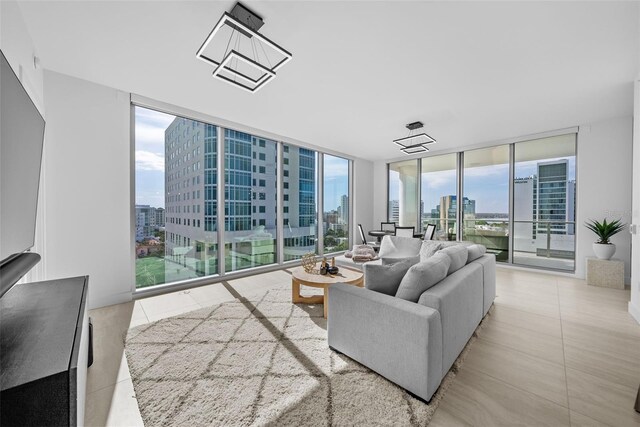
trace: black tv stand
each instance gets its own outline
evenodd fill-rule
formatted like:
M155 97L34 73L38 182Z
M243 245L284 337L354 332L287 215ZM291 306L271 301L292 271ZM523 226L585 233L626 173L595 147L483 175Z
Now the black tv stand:
M90 332L87 306L88 276L16 285L0 299L0 422L1 426L72 426L84 424L84 414L86 379L90 342Z

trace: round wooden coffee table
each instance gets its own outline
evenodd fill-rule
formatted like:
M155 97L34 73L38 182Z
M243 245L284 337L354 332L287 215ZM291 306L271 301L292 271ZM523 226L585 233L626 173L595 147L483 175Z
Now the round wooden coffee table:
M309 273L306 272L303 267L297 267L290 270L292 274L292 302L296 303L317 304L322 303L324 306L324 318L327 318L328 308L328 290L330 285L337 283L345 283L357 286L362 287L364 282L362 272L341 267L338 273L334 275L324 275ZM318 288L322 288L324 292L323 295L319 295L308 297L304 297L300 295L300 286L302 285ZM316 272L319 268L319 264L316 264Z

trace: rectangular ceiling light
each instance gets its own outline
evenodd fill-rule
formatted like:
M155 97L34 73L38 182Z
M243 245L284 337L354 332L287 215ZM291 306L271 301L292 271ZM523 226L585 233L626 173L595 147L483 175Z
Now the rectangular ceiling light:
M269 69L232 49L213 72L213 76L234 84L251 92L255 92L265 84L270 79L275 76L275 73ZM226 66L232 59L236 59L256 68L263 73L258 79L254 79L238 71ZM223 70L250 82L251 86L240 83L235 80L220 74Z
M428 148L420 144L418 145L411 146L404 148L401 149L405 154L410 155L423 152L428 152L429 150Z
M405 148L412 147L418 145L423 145L437 142L434 139L425 133L419 133L421 134L412 135L402 138L394 140L393 142L401 147Z
M220 63L204 55L204 52L216 34L224 25L228 25L241 31L253 37L279 53L283 56L283 59L271 68L271 71L274 72L292 58L292 54L262 35L246 26L232 17L229 13L225 12L221 18L212 30L202 45L198 50L196 54L197 57L205 62L218 66Z

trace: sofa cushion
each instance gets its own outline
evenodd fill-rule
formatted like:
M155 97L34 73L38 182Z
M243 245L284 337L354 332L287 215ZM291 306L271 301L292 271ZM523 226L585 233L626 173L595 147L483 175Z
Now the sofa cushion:
M363 264L364 280L364 284L365 288L392 296L395 295L399 285L405 274L410 267L419 261L419 257L412 257L405 260L391 264L385 265L378 265L369 263Z
M411 257L397 258L389 257L381 258L381 264L384 265L388 265L395 264L395 263L407 260L411 260L412 265L417 263L421 261L421 259L420 255L418 255Z
M378 255L381 258L389 257L390 258L401 258L412 257L418 255L421 247L422 240L408 237L403 237L387 235L383 237Z
M486 247L483 245L477 244L467 246L468 254L467 264L479 258L486 253Z
M451 258L446 254L440 253L434 255L426 260L418 263L410 267L402 279L397 289L395 296L402 299L414 302L418 301L422 293L439 282L446 277L451 263Z
M468 256L468 251L466 246L460 245L455 245L442 249L437 253L442 253L448 255L451 259L451 263L449 267L448 274L451 274L466 265L467 260Z
M423 241L419 253L421 262L424 261L435 254L438 251L443 248L442 242L438 241Z

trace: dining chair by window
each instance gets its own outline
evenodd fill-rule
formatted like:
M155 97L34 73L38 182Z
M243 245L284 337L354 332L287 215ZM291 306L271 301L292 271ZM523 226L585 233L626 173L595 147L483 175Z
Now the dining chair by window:
M380 230L385 231L391 232L395 232L396 224L395 222L381 222L381 226Z
M433 237L435 232L436 226L433 224L428 224L425 230L424 235L424 240L433 240Z
M414 236L415 230L413 226L409 227L395 227L395 236L404 237L409 237L413 238Z
M367 241L366 239L366 235L361 224L358 224L358 227L362 243L363 244L372 246L375 250L379 249L379 243L376 241Z
M358 227L362 243L362 244L369 245L376 245L377 243L378 242L367 241L366 239L366 235L361 224L358 224Z

